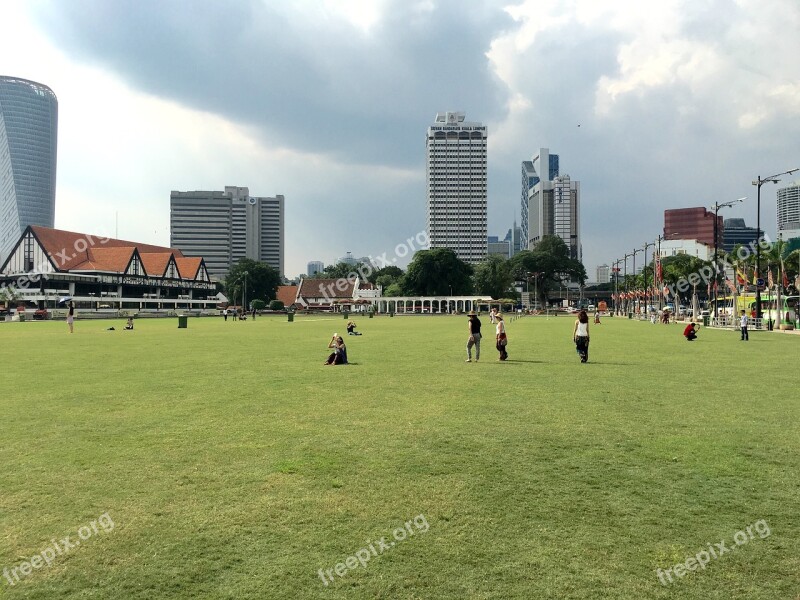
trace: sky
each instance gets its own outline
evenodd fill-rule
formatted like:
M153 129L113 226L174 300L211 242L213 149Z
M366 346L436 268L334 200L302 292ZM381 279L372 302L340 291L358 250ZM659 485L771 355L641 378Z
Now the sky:
M289 278L305 272L308 260L331 263L350 250L356 257L388 254L426 228L425 135L437 112L458 111L488 127L488 234L503 237L520 214L521 164L543 147L560 156L561 172L580 182L582 255L591 281L598 264L608 264L654 240L662 230L664 209L711 205L747 196L747 200L720 213L756 225L756 179L800 167L800 4L795 0L664 0L660 2L573 0L129 0L6 0L0 9L0 74L34 80L52 87L59 100L56 228L169 245L169 191L222 190L226 185L247 186L253 196L285 195L285 268ZM777 184L761 187L761 222L767 236L775 237Z

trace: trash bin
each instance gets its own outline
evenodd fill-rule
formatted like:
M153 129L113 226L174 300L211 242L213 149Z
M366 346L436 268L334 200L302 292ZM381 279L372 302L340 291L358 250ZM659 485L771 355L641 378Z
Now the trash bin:
M18 315L19 322L24 322L26 317L25 313L20 312Z
M633 317L633 313L631 313L629 312L627 316L628 316L629 319L632 319Z
M293 322L294 318L294 313L290 312L289 312L287 316L288 318L288 322Z
M389 316L392 317L394 316L394 312L393 311L389 313Z
M703 318L703 326L708 328L710 320L710 316L708 315L703 315L702 320Z
M178 318L178 328L187 328L188 322L188 317L183 315L179 315Z
M343 312L343 319L347 320L349 316L349 313L347 312Z
M374 315L373 311L371 311L368 313L368 317L371 319L372 319Z

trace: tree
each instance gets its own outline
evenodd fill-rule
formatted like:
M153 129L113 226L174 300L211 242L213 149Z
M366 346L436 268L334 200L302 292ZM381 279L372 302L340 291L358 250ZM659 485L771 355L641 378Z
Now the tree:
M270 310L274 311L278 311L283 310L285 306L283 302L279 300L272 300L269 305Z
M509 261L497 255L487 256L487 260L476 265L474 277L474 285L476 293L483 295L488 295L495 299L499 299L510 295L510 289L513 283L513 277L510 272Z
M390 265L373 271L368 278L369 282L386 288L395 283L401 281L404 274L403 270L398 267L393 265Z
M402 287L407 295L434 296L454 295L466 295L472 293L472 267L458 258L453 250L446 248L437 248L418 251L414 256L403 279Z
M344 262L340 262L334 265L327 265L324 270L308 277L310 279L318 279L323 278L338 279L347 278L350 273L357 272L369 272L372 268L361 263L354 265Z
M225 280L225 292L231 303L236 304L242 297L243 288L246 298L250 300L257 299L268 301L276 297L277 288L282 282L279 272L266 263L245 258L240 260L230 271Z
M563 240L557 236L548 235L543 237L533 250L524 250L515 255L509 262L512 275L518 280L523 281L534 282L540 301L546 304L548 292L561 286L565 281L574 280L583 285L587 277L584 265L579 261L570 257L569 249Z
M710 262L687 254L680 254L662 259L662 265L665 282L676 290L679 298L682 302L687 302L696 287L702 282L705 290L705 282L710 281L713 274L713 267ZM709 276L702 278L700 273L705 271Z

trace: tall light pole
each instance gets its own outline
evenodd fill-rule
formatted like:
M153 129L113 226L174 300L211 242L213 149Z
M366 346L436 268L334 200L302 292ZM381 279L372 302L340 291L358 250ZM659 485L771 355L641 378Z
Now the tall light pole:
M660 249L660 244L663 238L663 237L660 233L657 237L656 250L656 254L658 258L657 263L657 268L654 267L654 282L659 300L658 310L661 311L663 307L663 291L660 286L663 280L663 268L661 262L662 259Z
M625 288L625 292L626 296L624 305L623 306L623 312L627 314L629 306L628 289L629 284L627 278L627 258L632 255L626 254L624 256L624 274L623 279Z
M644 283L645 291L645 300L646 304L645 311L649 317L650 297L650 289L647 283L646 269L647 261L647 248L651 246L655 247L655 243L651 243L645 242L644 247L644 261L645 267L643 270ZM655 271L653 277L655 282Z
M637 294L636 289L636 282L635 257L638 252L642 252L642 249L634 249L631 255L633 259L632 266L633 272L632 272L634 284L634 310L636 310L638 292Z
M719 233L718 228L718 212L720 208L729 207L735 204L746 200L746 196L735 200L724 203L715 202L713 208L715 212L714 215L714 252L713 256L714 266L714 275L713 298L714 310L713 317L716 324L718 310L717 305L717 294L719 275L718 246Z
M243 275L244 277L244 284L242 292L242 310L243 312L247 310L246 305L246 287L248 271L244 271Z
M770 176L765 178L757 177L757 180L752 181L752 185L757 186L757 233L758 239L756 249L756 274L760 277L760 249L762 237L760 223L760 194L761 186L767 182L777 183L780 181L777 178L783 175L789 175L799 170L800 168L796 168ZM756 319L762 319L761 298L760 287L757 281L756 290Z

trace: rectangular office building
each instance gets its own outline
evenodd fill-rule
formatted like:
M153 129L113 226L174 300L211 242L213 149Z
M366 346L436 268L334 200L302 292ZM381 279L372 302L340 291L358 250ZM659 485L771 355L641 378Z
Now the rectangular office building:
M265 262L284 275L284 196L260 197L251 196L247 187L226 186L224 191L196 191L186 192L172 191L170 199L170 243L173 248L178 248L187 256L199 256L204 258L208 271L214 278L224 278L235 264L243 258Z
M485 260L487 255L487 128L479 122L465 122L465 114L461 112L443 112L436 115L434 124L428 128L426 146L427 224L431 248L451 248L460 259L468 263L476 263Z

